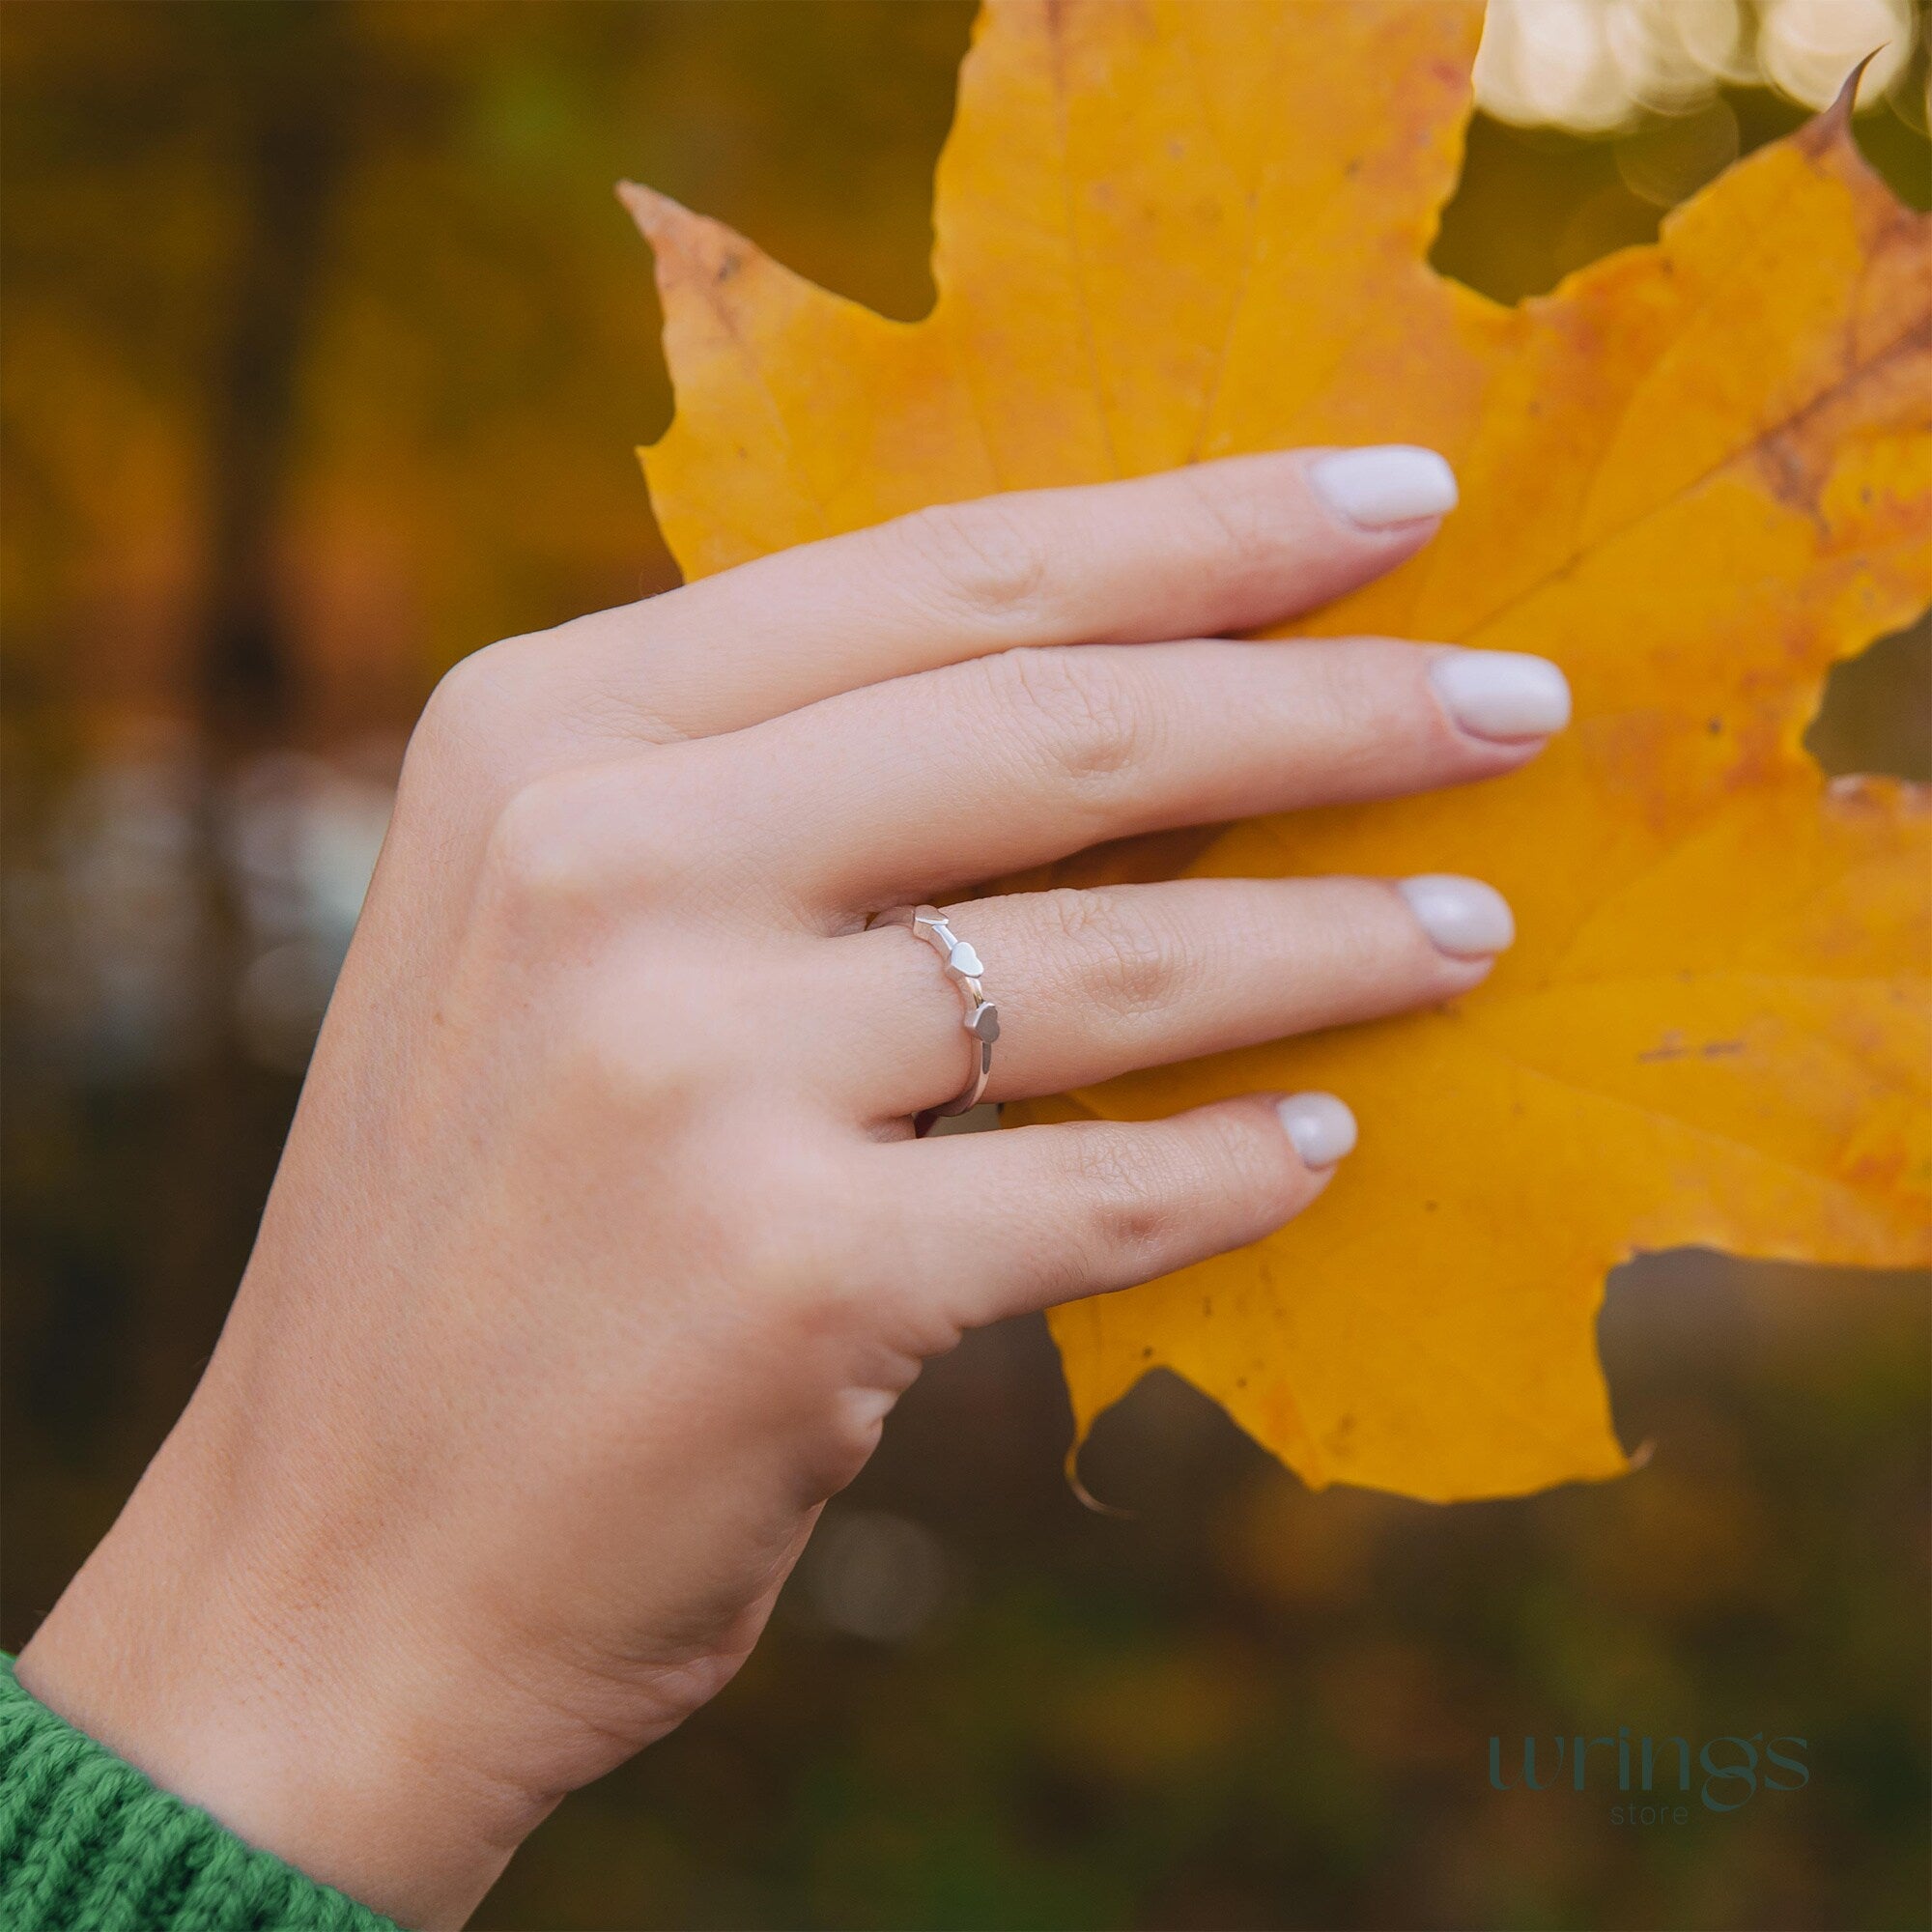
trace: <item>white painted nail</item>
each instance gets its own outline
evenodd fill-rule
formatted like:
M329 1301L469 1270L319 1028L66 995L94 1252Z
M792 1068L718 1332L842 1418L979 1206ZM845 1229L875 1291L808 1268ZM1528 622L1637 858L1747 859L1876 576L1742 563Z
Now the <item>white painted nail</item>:
M1458 488L1452 468L1434 450L1408 445L1387 445L1342 450L1319 459L1308 471L1312 484L1335 513L1359 526L1377 530L1424 518L1442 516L1458 502Z
M1323 1093L1306 1093L1288 1096L1276 1104L1284 1129L1306 1168L1321 1169L1335 1165L1354 1148L1358 1134L1355 1120L1350 1108L1336 1096Z
M1445 708L1463 730L1480 737L1507 741L1544 737L1564 727L1572 715L1570 690L1561 668L1546 659L1524 654L1477 650L1451 650L1435 659L1429 677Z
M1417 875L1399 881L1397 889L1431 941L1438 950L1460 959L1488 958L1509 948L1515 937L1513 914L1507 900L1487 883L1457 875Z

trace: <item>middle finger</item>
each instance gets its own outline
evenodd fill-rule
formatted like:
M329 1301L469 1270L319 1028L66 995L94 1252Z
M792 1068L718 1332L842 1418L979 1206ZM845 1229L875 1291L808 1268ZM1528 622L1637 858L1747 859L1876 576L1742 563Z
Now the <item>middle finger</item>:
M1499 775L1523 764L1569 716L1563 673L1542 658L1362 639L1259 643L1208 641L1020 650L841 695L738 733L674 748L672 757L724 762L686 775L701 791L715 782L792 901L835 930L849 928L855 915L1001 875L1132 834L1406 793Z

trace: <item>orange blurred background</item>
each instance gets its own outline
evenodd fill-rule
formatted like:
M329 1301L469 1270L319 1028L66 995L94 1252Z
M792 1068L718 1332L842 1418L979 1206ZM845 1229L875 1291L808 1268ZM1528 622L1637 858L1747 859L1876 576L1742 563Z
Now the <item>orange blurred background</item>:
M5 650L5 1510L0 1641L16 1650L113 1515L193 1383L238 1278L313 1035L381 838L402 741L437 674L471 647L673 583L632 452L669 417L648 258L610 192L627 175L729 221L811 278L903 318L926 306L929 184L972 13L963 0L178 0L167 7L101 0L0 9L0 615ZM936 1366L904 1403L874 1467L834 1506L753 1665L712 1709L544 1826L477 1920L512 1927L1896 1927L1928 1921L1928 1320L1923 1282L1671 1255L1619 1272L1603 1327L1622 1435L1655 1453L1622 1484L1445 1511L1354 1492L1310 1496L1179 1383L1156 1378L1102 1422L1083 1469L1119 1516L1084 1511L1060 1479L1068 1419L1042 1327L1015 1322ZM1435 258L1444 270L1509 299L1654 230L1662 209L1805 110L1764 86L1611 104L1577 81L1551 97L1590 131L1480 119ZM1809 1783L1663 1828L1620 1827L1603 1792L1492 1790L1489 1739L1617 1732L1808 1739ZM1811 742L1828 767L1932 776L1932 634L1923 622L1838 675ZM1859 132L1902 192L1928 199L1923 55L1910 41ZM1520 113L1533 46L1495 84Z

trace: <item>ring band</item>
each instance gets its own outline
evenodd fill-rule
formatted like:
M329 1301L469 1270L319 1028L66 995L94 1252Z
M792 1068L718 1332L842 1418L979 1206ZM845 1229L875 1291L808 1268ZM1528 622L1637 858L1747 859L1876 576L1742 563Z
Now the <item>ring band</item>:
M950 1103L922 1111L914 1117L915 1137L923 1137L938 1119L962 1114L980 1102L989 1079L993 1046L1001 1032L997 1007L985 998L981 979L984 968L973 947L956 936L944 913L931 904L893 908L875 915L867 923L867 928L888 925L904 926L939 953L946 974L959 988L965 1003L962 1024L974 1046L972 1070L964 1090Z

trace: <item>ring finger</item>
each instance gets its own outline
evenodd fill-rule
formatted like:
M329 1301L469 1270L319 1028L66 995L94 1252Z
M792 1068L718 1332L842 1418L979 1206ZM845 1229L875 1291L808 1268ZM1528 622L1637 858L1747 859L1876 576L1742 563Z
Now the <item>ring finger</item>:
M985 1097L996 1100L1061 1092L1132 1070L1437 1003L1478 984L1514 934L1508 904L1491 888L1475 880L1436 876L1395 882L1362 878L1211 879L995 896L948 908L953 930L981 955L986 995L999 1006L1002 1025ZM832 940L821 952L830 982L815 1008L833 1033L825 1062L838 1068L839 1099L870 1124L946 1102L963 1089L974 1046L961 1026L963 1003L931 950L901 928L885 927Z

